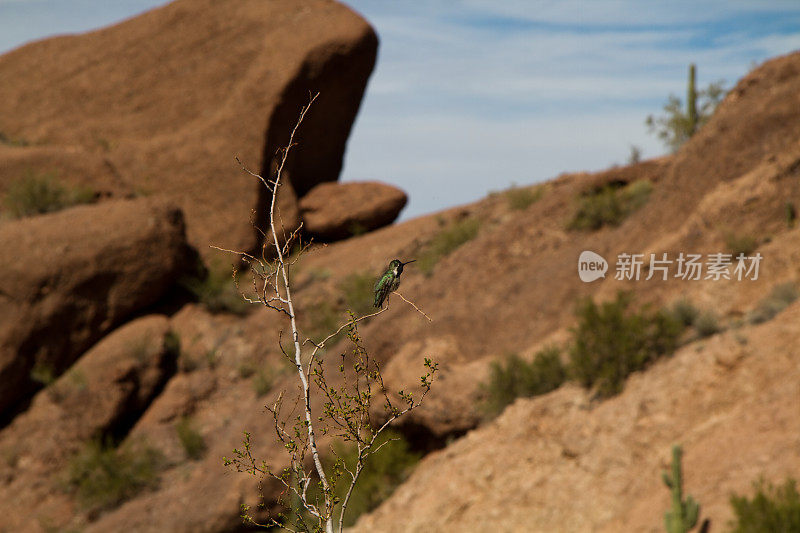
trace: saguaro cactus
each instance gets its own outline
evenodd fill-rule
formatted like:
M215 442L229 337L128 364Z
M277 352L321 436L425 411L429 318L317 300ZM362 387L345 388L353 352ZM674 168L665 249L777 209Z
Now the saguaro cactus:
M690 137L696 132L698 125L697 94L696 87L696 66L692 63L689 67L689 73L687 95L687 129L688 137Z
M665 524L667 533L686 533L697 524L699 513L699 504L689 495L683 501L683 487L681 459L682 455L682 449L678 444L672 447L672 456L671 475L666 472L662 473L664 482L671 492L671 509L665 513Z

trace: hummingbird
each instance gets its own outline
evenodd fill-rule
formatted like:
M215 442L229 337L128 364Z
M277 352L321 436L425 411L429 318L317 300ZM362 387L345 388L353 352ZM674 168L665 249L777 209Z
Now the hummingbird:
M394 291L399 287L400 279L399 279L405 265L415 261L402 262L398 259L394 259L390 263L388 268L376 283L374 289L375 293L374 306L380 308L390 292Z

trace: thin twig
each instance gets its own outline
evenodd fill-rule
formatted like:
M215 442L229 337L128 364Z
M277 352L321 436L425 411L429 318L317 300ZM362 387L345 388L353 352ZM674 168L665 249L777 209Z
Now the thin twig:
M410 305L418 312L424 316L428 321L432 322L432 319L415 305L415 304L404 297L398 292L393 290L393 294L395 294L401 298L404 301Z

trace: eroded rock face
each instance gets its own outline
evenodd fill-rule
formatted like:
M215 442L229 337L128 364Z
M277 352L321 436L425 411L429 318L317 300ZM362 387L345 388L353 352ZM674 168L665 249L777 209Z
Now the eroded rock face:
M0 228L0 341L0 414L37 388L30 373L57 375L71 364L77 356L132 313L155 302L182 271L190 255L185 238L182 214L178 208L159 200L142 199L131 201L115 201L89 206L80 206L57 213L4 223Z
M169 320L163 315L149 315L133 321L114 331L84 355L62 376L35 396L29 408L0 433L0 450L13 460L0 463L0 510L3 525L18 530L27 530L31 510L51 507L48 519L58 523L69 518L68 505L69 497L57 485L71 457L93 438L113 437L118 439L124 436L175 369L177 345L169 333ZM53 500L50 506L40 505L48 498Z
M116 170L115 182L129 192L163 193L171 198L185 211L189 240L205 255L211 244L242 250L252 250L260 237L250 224L250 213L257 208L256 221L264 221L264 187L233 160L236 155L251 170L266 175L274 170L278 150L285 147L302 106L308 103L310 93L320 93L295 139L284 173L300 197L320 182L336 180L341 169L345 145L377 53L377 37L367 22L344 5L330 0L229 0L178 0L114 26L85 34L49 39L24 46L0 57L0 79L17 81L0 85L0 113L4 135L29 142L31 147L13 147L17 151L36 150L35 144L44 144L58 149L75 148L100 155ZM107 189L107 176L97 175L90 180L98 189Z
M407 196L403 191L393 186L378 182L350 182L346 183L321 183L300 200L300 211L304 224L304 230L313 237L326 241L338 240L369 231L391 224L397 217L407 202Z

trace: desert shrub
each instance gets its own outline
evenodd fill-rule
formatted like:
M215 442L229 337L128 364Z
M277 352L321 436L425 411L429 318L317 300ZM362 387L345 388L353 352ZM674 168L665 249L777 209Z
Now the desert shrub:
M505 196L509 206L513 210L524 210L541 198L544 192L544 188L542 186L530 187L518 187L514 186L505 192Z
M796 284L792 282L786 282L778 285L774 287L768 296L761 300L756 308L749 314L748 319L751 323L756 324L768 321L794 302L800 297L800 292Z
M609 397L620 392L628 375L645 367L660 356L672 353L677 345L677 340L684 326L670 313L662 310L652 311L645 309L636 312L629 309L631 299L629 294L620 292L615 300L597 305L589 298L580 303L577 309L578 325L574 331L574 342L570 356L570 372L584 387L597 387L597 393L602 397Z
M480 388L485 397L480 408L488 419L501 413L505 407L520 397L529 397L544 394L558 388L566 378L566 372L560 358L560 351L556 348L548 348L537 353L532 362L525 361L516 354L510 354L501 362L493 362L488 382L481 384Z
M793 228L797 219L797 210L795 206L792 202L786 201L784 209L784 215L787 227L789 229Z
M55 368L52 364L47 362L37 361L32 368L30 372L30 379L46 387L47 387L53 384L57 377Z
M364 273L353 273L344 278L339 284L339 288L343 298L346 309L353 311L358 316L362 316L370 313L374 311L373 305L374 297L374 287L377 277L373 274L366 272Z
M674 303L671 309L671 311L676 320L685 326L692 326L701 312L687 299L683 298Z
M726 246L728 250L733 256L734 260L740 253L748 256L756 250L757 246L757 240L752 235L737 234L731 233L726 236Z
M178 359L181 353L181 348L180 337L178 333L173 330L169 330L166 334L164 338L164 349L166 353L174 357L174 359Z
M19 137L13 137L1 131L0 132L0 143L9 146L15 146L22 147L27 146L31 143L29 141L23 138Z
M256 367L251 361L246 361L239 364L237 368L237 372L240 378L245 379L250 377L254 375L256 371Z
M353 221L348 226L348 231L350 235L354 237L357 236L362 235L368 232L368 228L363 224L357 221Z
M463 244L473 239L477 236L480 226L480 220L474 217L470 217L454 223L436 234L424 249L416 263L417 267L426 275L430 276L439 260L445 257L454 251Z
M28 172L23 178L11 183L2 201L4 209L11 218L19 218L54 212L73 205L93 202L96 194L91 189L83 187L70 188L59 182L53 173L39 174Z
M711 311L704 311L699 314L693 324L694 327L700 337L703 338L713 335L722 330L717 315Z
M762 480L754 485L755 493L752 498L734 495L729 499L735 515L735 520L731 524L733 533L787 533L800 531L800 495L797 490L795 480L789 479L781 486L768 485Z
M263 368L258 368L253 375L253 387L258 397L263 396L270 392L274 383L274 378L272 372Z
M182 417L175 427L179 440L188 458L196 460L202 457L206 450L206 445L202 436L194 426L192 420L188 417Z
M75 491L78 499L85 509L98 510L111 508L134 496L143 490L157 485L159 469L163 461L163 455L157 450L142 444L137 445L127 444L116 448L109 442L92 441L70 461L68 468L68 486Z
M209 268L199 265L195 274L180 279L180 285L190 293L196 301L200 303L212 313L229 313L242 316L249 311L250 306L242 297L236 285L232 280L235 274L231 271L231 267L217 263Z
M618 226L631 213L638 209L646 203L652 191L652 184L645 180L639 180L620 187L615 187L610 185L590 191L580 197L578 207L576 211L568 225L568 229L583 230L595 230L605 226Z

